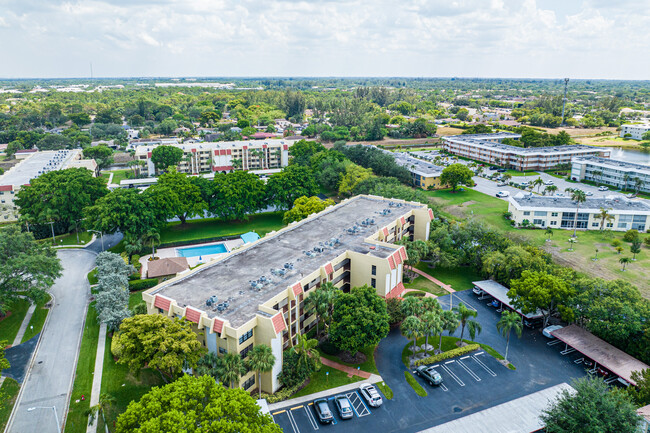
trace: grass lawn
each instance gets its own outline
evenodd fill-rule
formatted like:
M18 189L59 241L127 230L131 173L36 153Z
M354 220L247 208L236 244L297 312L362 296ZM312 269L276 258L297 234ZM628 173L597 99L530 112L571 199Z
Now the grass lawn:
M98 284L97 272L97 268L92 269L87 275L87 278L90 285L93 285Z
M384 382L379 382L375 384L377 386L387 399L391 400L393 397L393 392L391 388Z
M2 404L0 404L0 431L3 431L7 423L12 410L20 388L18 382L10 378L6 378L3 383L0 389L0 394L2 397Z
M410 283L405 283L404 287L408 289L414 289L423 291L431 293L437 296L446 295L448 292L436 284L424 277L419 276Z
M509 225L502 215L508 209L508 202L479 192L465 187L464 191L458 191L452 194L451 189L447 189L431 191L422 191L431 198L433 202L441 206L443 212L457 219L474 218L493 226L497 226L506 229Z
M142 291L138 292L134 292L130 293L129 298L128 308L131 309L137 305L137 304L142 303L144 302L142 298Z
M496 359L503 360L504 358L501 354L488 345L465 339L462 340L468 344L479 344L481 348ZM460 339L452 336L443 336L441 349L444 352L457 348L456 342ZM409 368L409 358L412 353L410 349L412 348L414 340L410 339L409 343L404 346L402 353L402 361L407 368ZM439 336L432 337L429 337L429 344L437 349L440 342ZM417 346L422 346L425 342L425 337L421 337L417 339ZM428 351L427 356L433 355L433 351ZM415 353L425 353L421 350ZM459 333L460 327L458 331Z
M414 390L418 396L425 397L428 395L426 390L420 385L412 374L408 371L404 371L405 378L407 382Z
M8 309L9 313L0 322L0 341L7 340L8 344L12 343L18 332L24 318L30 305L30 301L19 297Z
M226 236L236 236L251 231L255 231L261 236L285 226L282 222L283 212L271 212L251 215L248 221L225 221L215 218L190 221L186 224L182 225L178 222L170 223L166 228L161 231L161 243L166 243L187 241Z
M44 308L45 304L51 300L51 296L46 294L46 299L36 304L36 307L32 316L28 324L27 328L23 337L20 343L24 343L36 335L41 332L42 329L48 314L49 314L49 308Z
M379 373L376 367L374 359L374 353L377 346L368 346L360 351L365 354L366 358L366 362L359 364L353 364L341 361L337 356L331 355L324 353L319 347L318 349L320 356L347 366L355 367L359 367L363 371L373 373L378 375Z
M87 424L87 417L85 413L89 406L92 385L96 354L99 331L99 325L95 308L92 302L88 308L86 319L75 376L65 431L67 433L85 433ZM80 400L82 395L85 395L85 401Z
M442 267L430 268L426 262L420 262L416 267L420 270L430 275L444 283L451 285L452 288L457 291L467 290L472 288L472 282L485 279L480 274L470 267L440 268ZM449 293L443 290L442 295Z
M112 184L119 184L121 180L125 180L131 178L126 175L130 175L134 172L130 169L119 169L121 170L106 171L101 173L102 177L108 180L111 172L113 174Z
M311 375L309 384L292 396L292 398L299 397L337 387L364 380L358 376L353 376L352 378L348 378L347 373L326 366L322 366L320 370ZM325 374L329 371L329 375Z
M534 171L526 171L524 172L516 170L511 169L507 169L506 172L500 174L508 174L512 176L523 176L525 175L526 177L531 176L538 176L540 172Z
M92 238L92 233L85 231L79 231L79 245L77 242L77 237L76 233L70 233L62 235L55 237L56 242L55 243L56 246L62 246L83 245L88 244ZM43 240L47 240L51 241L51 238L46 238Z

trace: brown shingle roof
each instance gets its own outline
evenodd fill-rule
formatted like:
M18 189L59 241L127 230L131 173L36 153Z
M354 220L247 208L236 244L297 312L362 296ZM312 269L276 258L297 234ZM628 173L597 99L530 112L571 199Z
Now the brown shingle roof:
M147 274L148 278L154 278L163 276L176 274L190 268L189 267L186 257L173 257L171 258L165 258L149 262L148 265Z

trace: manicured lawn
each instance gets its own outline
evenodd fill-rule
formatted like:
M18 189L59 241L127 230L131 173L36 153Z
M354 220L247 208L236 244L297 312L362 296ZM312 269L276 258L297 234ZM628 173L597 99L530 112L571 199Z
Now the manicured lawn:
M0 431L3 431L7 423L12 410L20 388L18 382L10 378L6 378L3 383L0 389L0 395L2 399L2 403L0 405Z
M372 346L364 348L360 351L365 354L366 358L366 362L359 364L353 364L345 362L341 360L336 356L327 354L318 348L319 354L323 357L347 366L356 367L360 367L360 370L376 374L379 374L375 364L374 357L374 353L377 346Z
M110 173L113 173L113 178L111 183L120 185L119 184L121 180L125 180L131 178L127 176L132 175L133 171L129 169L121 169L119 170L115 170L108 172L109 171L102 172L101 176L107 180L109 179Z
M23 343L40 333L42 329L48 314L50 310L48 308L44 308L45 304L51 300L51 296L46 294L46 298L42 301L36 304L36 307L30 320L24 335L21 341Z
M352 378L348 378L347 373L326 366L322 366L320 371L316 372L310 377L310 381L308 385L292 396L292 398L299 397L341 386L364 380L358 376L353 376ZM325 374L329 371L329 375Z
M507 169L506 172L500 174L508 174L512 176L525 176L535 176L539 175L539 172L533 171L526 171L524 172L516 170L511 169Z
M0 321L0 341L7 340L8 344L12 343L17 334L28 309L30 305L30 300L19 298L8 308L9 314Z
M93 377L98 339L99 331L99 325L95 308L92 302L88 308L86 319L75 376L65 431L67 433L85 433L88 418L85 413L89 406ZM85 401L80 400L82 395L85 396Z
M137 304L145 302L142 299L142 292L133 292L129 294L129 299L128 308L131 309L137 305Z
M379 382L375 384L380 390L384 395L389 400L393 398L393 392L391 388L384 382Z
M473 287L471 282L485 279L480 274L470 267L440 268L442 267L430 268L425 262L420 262L416 267L420 270L430 275L444 283L450 285L456 291L460 291L470 289ZM449 293L443 290L443 295Z
M415 289L431 293L437 296L446 295L448 292L436 284L424 277L419 276L410 283L404 284L404 287L408 289Z
M420 385L412 374L408 371L404 371L405 378L407 382L414 390L418 396L425 397L428 395L425 389Z
M472 218L493 226L505 228L509 227L508 222L502 217L503 212L507 211L508 203L495 197L490 196L468 188L464 188L464 191L459 191L452 193L450 189L431 191L424 191L425 194L433 198L436 203L442 206L442 211L447 214L457 219Z
M87 278L90 285L94 285L98 283L97 274L97 268L95 268L87 274Z
M92 233L85 231L79 231L79 243L77 243L77 233L70 233L63 235L55 237L55 246L85 245L89 243L92 238ZM45 238L47 239L51 241L51 238Z
M283 212L271 212L269 213L263 213L250 216L249 221L226 221L216 218L191 221L182 226L179 222L170 223L166 228L161 231L161 243L166 243L205 239L209 238L239 235L251 231L255 231L261 236L285 226L282 222Z

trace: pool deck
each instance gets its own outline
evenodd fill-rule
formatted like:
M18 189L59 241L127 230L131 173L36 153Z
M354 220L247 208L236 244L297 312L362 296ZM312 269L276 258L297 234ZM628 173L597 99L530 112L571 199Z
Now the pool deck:
M178 247L164 248L156 250L156 256L161 258L180 257L176 250L181 249L213 245L224 244L229 252L243 245L244 243L242 239L238 238L231 240L218 242L204 243L200 243ZM142 275L146 275L148 260L151 254L141 256L140 261L142 265L142 269L141 271ZM221 254L201 255L202 263L206 263L227 253L219 253ZM188 264L192 268L199 264L199 256L194 257L187 257Z

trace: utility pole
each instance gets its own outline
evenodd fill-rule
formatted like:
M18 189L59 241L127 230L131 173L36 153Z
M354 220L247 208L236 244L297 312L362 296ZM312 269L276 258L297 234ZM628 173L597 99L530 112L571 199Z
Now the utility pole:
M567 99L567 95L569 78L564 78L565 85L564 88L564 93L562 111L562 119L561 126L565 126L565 106Z

